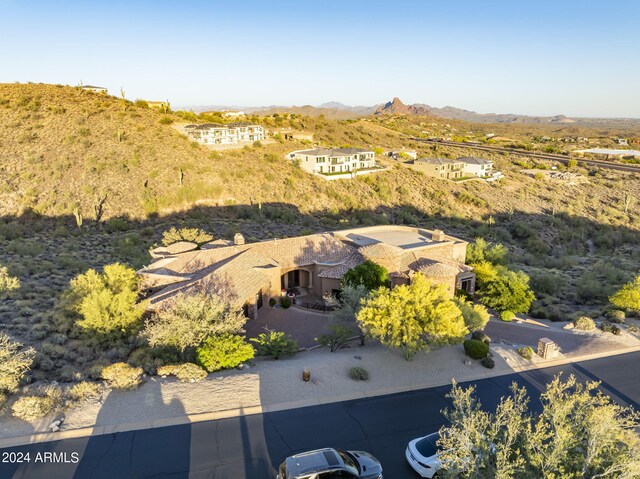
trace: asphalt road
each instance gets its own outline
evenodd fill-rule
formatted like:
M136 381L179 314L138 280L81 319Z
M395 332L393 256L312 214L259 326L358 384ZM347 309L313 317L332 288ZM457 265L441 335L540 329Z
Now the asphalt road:
M428 143L439 144L456 147L472 149L491 152L503 153L555 161L559 162L566 165L572 158L589 166L598 167L623 171L640 173L640 166L609 161L588 159L563 155L543 153L512 148L507 148L477 144L439 140L433 140L421 138L410 138L411 140Z
M418 478L406 463L403 455L407 442L411 439L437 430L444 422L440 411L449 404L445 396L450 387L445 386L418 391L230 419L53 442L0 450L0 459L12 461L16 457L6 453L30 453L30 462L21 464L0 463L0 478L80 478L157 478L274 479L277 466L288 454L328 446L371 451L383 463L385 479ZM546 382L559 372L572 373L584 380L601 379L603 390L617 401L640 408L640 352L474 382L484 407L493 409L514 380L526 387L532 396L532 409L539 409L539 392ZM44 453L56 453L55 463L35 462L44 458ZM73 463L73 452L79 456L79 463ZM61 453L66 453L67 464L58 462L64 458Z

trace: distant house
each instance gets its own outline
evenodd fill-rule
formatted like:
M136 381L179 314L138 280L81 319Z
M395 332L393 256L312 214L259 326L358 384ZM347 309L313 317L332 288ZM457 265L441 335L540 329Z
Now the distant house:
M95 86L91 85L83 85L79 86L84 90L92 91L96 93L105 94L109 93L106 87Z
M169 109L170 109L170 103L167 101L147 101L147 103L150 108L157 109L165 111Z
M618 145L624 146L628 146L629 144L627 139L625 138L616 138L615 141Z
M331 149L323 148L318 149L293 151L287 155L289 159L299 161L302 168L311 173L326 175L345 173L353 173L365 169L371 169L376 167L375 158L375 154L372 150L368 150L359 148L335 148Z
M265 135L264 128L256 124L241 122L242 123L187 125L185 129L186 134L192 139L200 143L207 145L223 145L244 144L265 140Z
M147 295L149 308L156 309L182 292L200 291L227 299L232 305L243 309L247 317L258 318L260 309L271 299L290 294L296 305L301 296L304 302L339 293L342 277L350 269L369 259L387 269L392 287L410 283L414 275L419 272L435 283L445 285L452 297L458 288L473 294L475 287L475 275L472 267L465 265L467 242L439 231L394 225L386 225L330 232L305 236L250 243L246 243L241 234L236 234L233 242L216 242L205 244L198 250L181 246L175 250L163 246L150 251L154 262L138 272Z
M488 177L492 176L493 170L493 161L475 157L462 157L457 159L457 161L464 163L464 176Z
M410 168L423 173L430 177L446 179L456 179L464 177L464 163L458 160L454 160L443 158L423 158L407 162L404 164Z
M277 135L281 135L285 140L300 140L313 141L314 135L312 132L301 130L294 130L290 128L277 128L269 130L273 136Z

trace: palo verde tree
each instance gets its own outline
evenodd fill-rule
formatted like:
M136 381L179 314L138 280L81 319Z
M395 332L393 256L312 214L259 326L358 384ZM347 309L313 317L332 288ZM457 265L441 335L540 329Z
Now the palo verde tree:
M138 288L139 280L134 269L119 263L114 263L104 267L103 272L99 274L96 270L91 269L72 280L69 287L62 296L61 304L65 311L75 317L77 325L82 329L105 335L125 335L136 329L140 324L145 305L138 302Z
M152 347L167 347L176 349L184 356L186 351L200 347L209 338L216 335L227 335L241 332L246 319L241 310L230 306L217 296L207 294L203 292L197 292L193 294L180 294L170 301L151 318L146 323L143 333Z
M508 479L512 478L531 479L594 478L630 479L640 477L640 437L637 431L640 425L638 412L614 403L612 399L598 391L598 382L580 384L573 375L564 381L558 376L549 383L541 396L542 411L535 415L529 414L526 390L514 383L511 388L511 395L501 399L494 413L484 411L475 396L473 387L463 390L455 384L449 395L453 408L443 411L449 423L440 430L439 453L442 468L439 472L441 478Z
M626 284L617 292L609 298L610 302L615 306L622 309L634 311L640 311L640 276L637 276L634 280Z
M19 279L10 275L7 266L0 266L0 294L14 290L20 288L20 284L21 284Z
M388 271L383 267L372 261L368 260L347 271L342 278L342 285L343 287L347 285L356 286L362 284L369 292L383 286L388 286L389 282L388 275Z
M468 332L462 313L451 298L447 286L435 284L418 272L412 279L411 284L398 286L391 290L383 287L373 291L358 313L357 322L366 334L387 346L401 349L406 360L411 360L418 351L424 351L434 346L459 343Z

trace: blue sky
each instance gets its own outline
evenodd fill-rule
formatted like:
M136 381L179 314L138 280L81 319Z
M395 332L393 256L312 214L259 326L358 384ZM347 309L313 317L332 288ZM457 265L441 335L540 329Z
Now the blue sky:
M224 104L230 105L315 104L334 100L353 105L373 105L398 96L406 103L424 103L440 107L449 105L481 112L514 113L544 115L640 117L640 36L638 32L639 0L604 1L490 0L359 1L337 0L260 1L240 0L212 1L81 1L0 0L0 82L33 82L104 85L115 95L123 87L128 98L169 99L173 106Z

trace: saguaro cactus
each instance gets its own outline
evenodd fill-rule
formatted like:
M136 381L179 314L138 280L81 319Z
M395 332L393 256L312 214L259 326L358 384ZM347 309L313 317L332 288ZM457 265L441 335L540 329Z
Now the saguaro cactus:
M75 206L73 210L73 215L74 215L77 227L80 229L82 228L83 220L82 214L79 207Z

